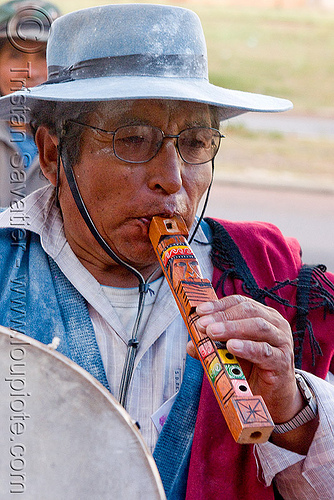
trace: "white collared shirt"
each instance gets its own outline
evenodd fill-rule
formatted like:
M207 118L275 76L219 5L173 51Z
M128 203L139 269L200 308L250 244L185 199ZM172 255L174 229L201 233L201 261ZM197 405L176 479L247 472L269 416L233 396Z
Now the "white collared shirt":
M117 400L121 377L127 349L126 344L131 336L131 318L125 326L120 319L121 312L120 302L124 296L123 302L133 306L133 322L135 317L139 294L137 289L114 289L108 292L108 287L101 286L98 282L81 263L75 255L65 237L61 215L53 200L53 188L49 187L38 191L27 199L25 212L28 224L27 228L41 236L41 244L45 252L52 257L67 278L87 301L89 310L110 388ZM144 316L139 333L139 341L133 375L127 399L126 408L131 417L139 423L142 434L149 448L153 450L159 435L150 417L163 403L175 394L183 377L188 333L166 280L162 279L154 295L147 297L147 312ZM197 257L204 277L211 278L213 268L209 257L210 245L201 245L195 242L192 246ZM195 239L205 242L207 241L200 228ZM112 301L116 301L115 308Z

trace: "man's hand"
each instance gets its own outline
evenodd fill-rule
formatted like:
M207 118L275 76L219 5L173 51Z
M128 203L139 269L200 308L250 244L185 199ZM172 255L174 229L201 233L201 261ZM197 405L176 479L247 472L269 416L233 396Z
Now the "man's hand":
M199 330L206 333L212 340L226 342L228 350L238 358L253 394L262 396L275 423L283 423L294 417L305 405L304 401L295 381L294 366L293 338L289 323L274 309L242 296L234 295L212 302L201 303L197 308L197 312L200 317L196 323ZM188 353L195 356L195 347L189 342L188 347ZM282 437L274 437L275 441L283 442L286 435ZM293 433L297 433L298 429L289 433L293 438Z

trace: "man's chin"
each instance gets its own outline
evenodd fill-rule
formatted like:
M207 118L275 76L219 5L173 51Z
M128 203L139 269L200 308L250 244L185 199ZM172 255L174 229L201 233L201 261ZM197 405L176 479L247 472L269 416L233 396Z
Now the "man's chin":
M157 258L152 245L147 235L146 241L132 240L128 243L124 243L123 248L119 248L116 253L123 261L137 269L156 264L157 262Z

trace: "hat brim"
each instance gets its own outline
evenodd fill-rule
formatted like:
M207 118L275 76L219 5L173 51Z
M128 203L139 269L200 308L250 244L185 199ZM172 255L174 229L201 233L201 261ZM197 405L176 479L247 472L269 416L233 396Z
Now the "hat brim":
M142 76L113 76L106 77L83 79L71 81L45 84L29 89L25 89L0 98L0 119L9 120L16 106L13 102L25 102L27 121L36 101L43 100L61 102L101 101L136 99L159 99L178 100L203 103L220 108L220 121L251 111L256 112L279 112L286 111L292 108L292 104L289 100L258 94L227 89L210 84L207 80L192 78L152 77Z

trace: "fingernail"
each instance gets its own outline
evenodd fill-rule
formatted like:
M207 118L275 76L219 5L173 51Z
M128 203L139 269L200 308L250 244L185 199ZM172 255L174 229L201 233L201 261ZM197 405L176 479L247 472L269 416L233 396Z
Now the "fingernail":
M212 302L205 302L203 303L202 303L197 306L198 312L203 313L208 313L213 311L214 309Z
M209 332L212 337L212 338L219 337L226 332L225 324L221 322L217 322L213 324L212 325L210 328L210 332Z
M228 348L232 348L235 351L239 351L239 352L243 351L244 344L243 341L242 341L238 339L230 339L228 343Z
M272 356L273 352L271 345L270 346L267 342L266 344L265 342L264 349L265 356L269 357Z
M214 320L212 316L205 316L198 319L198 324L204 328L205 328L210 324L214 323Z

